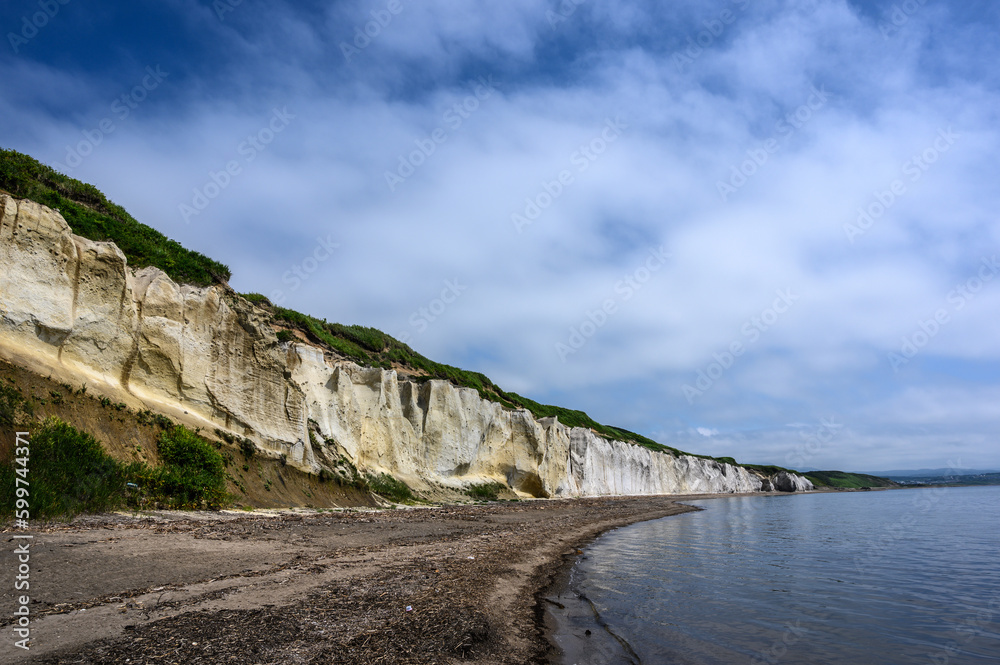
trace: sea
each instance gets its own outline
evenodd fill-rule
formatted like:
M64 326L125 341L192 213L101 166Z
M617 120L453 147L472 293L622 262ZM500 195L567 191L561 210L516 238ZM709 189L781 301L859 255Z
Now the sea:
M583 665L623 664L672 665L884 664L975 665L1000 662L1000 486L728 497L684 502L703 510L626 526L602 535L580 554L561 590L550 595L550 620L563 663Z

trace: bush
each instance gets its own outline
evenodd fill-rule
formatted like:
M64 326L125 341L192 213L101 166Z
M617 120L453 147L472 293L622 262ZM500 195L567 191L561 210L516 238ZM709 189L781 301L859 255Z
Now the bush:
M140 487L156 502L179 508L197 508L203 505L216 510L229 500L225 490L225 464L222 456L209 442L182 426L176 426L172 429L162 432L158 444L158 450L164 466L155 468L143 467L138 474Z
M97 241L112 241L121 249L132 267L154 266L162 270L175 281L203 286L230 279L230 271L228 267L201 254L187 249L154 229L137 221L121 207L111 202L95 187L64 175L28 156L12 150L0 150L0 187L17 197L28 199L49 207L58 209L75 234Z
M366 474L367 485L371 491L385 498L389 499L398 503L415 501L415 497L409 487L389 474L382 473L378 475L370 474Z
M246 300L256 305L263 306L271 306L272 304L270 300L264 295L257 293L245 293L240 295Z
M7 386L0 386L0 428L7 429L13 429L15 425L23 422L27 422L33 415L33 409L30 403L25 400L19 390L13 387Z
M469 496L479 500L496 501L500 493L507 489L507 485L497 482L489 482L491 483L476 484L469 486L465 493Z
M182 426L177 426L170 430L162 432L158 444L158 452L165 465L191 470L195 472L221 476L223 468L222 458L219 452L207 441L193 432Z
M50 418L40 425L33 427L30 435L29 476L31 519L69 518L82 513L108 512L125 506L125 483L141 468L140 464L124 465L110 457L93 437L56 418ZM0 468L0 492L4 496L3 513L8 516L13 514L15 491L15 467L11 464L3 464Z
M236 437L232 434L224 431L220 429L216 428L214 431L216 435L224 441L229 444L234 444L236 441Z

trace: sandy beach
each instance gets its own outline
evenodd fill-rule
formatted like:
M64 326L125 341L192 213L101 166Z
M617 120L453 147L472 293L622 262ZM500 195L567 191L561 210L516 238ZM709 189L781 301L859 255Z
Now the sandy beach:
M88 517L35 529L32 550L32 641L28 654L8 643L0 652L0 662L67 663L545 663L555 655L546 636L543 594L574 559L580 546L610 528L691 510L674 496L509 502L379 511L240 513L163 513ZM9 531L0 566L9 571L14 564ZM14 605L13 589L3 589L4 607Z

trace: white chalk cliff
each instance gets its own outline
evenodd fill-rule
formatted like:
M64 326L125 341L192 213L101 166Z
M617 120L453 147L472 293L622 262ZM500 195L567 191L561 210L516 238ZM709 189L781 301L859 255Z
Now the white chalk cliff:
M751 492L766 489L789 491L812 489L808 479L785 473L768 480L741 467L688 456L674 456L599 437L587 429L565 427L554 419L537 420L526 410L513 411L481 398L477 391L438 380L401 380L396 371L361 367L301 342L279 343L263 311L220 286L202 288L176 284L157 268L131 269L115 244L94 242L74 235L60 214L36 203L0 194L0 355L31 370L81 384L138 408L163 412L187 424L249 437L269 455L286 455L288 463L316 474L345 457L361 469L388 472L417 489L438 486L458 488L473 482L499 481L532 496L573 496Z

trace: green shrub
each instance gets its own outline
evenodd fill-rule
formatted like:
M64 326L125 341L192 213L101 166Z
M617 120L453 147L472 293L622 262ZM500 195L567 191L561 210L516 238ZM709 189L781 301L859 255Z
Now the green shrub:
M488 482L490 483L475 484L468 487L465 492L469 496L479 500L496 501L500 493L508 489L507 485L497 482Z
M232 434L220 429L216 428L214 431L217 436L227 443L232 444L236 443L236 437Z
M175 426L172 430L162 431L157 448L164 465L154 468L144 467L138 472L139 485L154 502L177 508L197 508L203 505L216 510L228 501L225 489L225 465L222 455L206 440L182 426Z
M49 418L40 425L31 427L28 481L30 490L29 502L32 519L70 518L78 514L112 511L124 507L126 482L140 469L141 465L124 465L110 457L93 437L56 418ZM8 516L13 514L15 497L15 467L11 464L3 464L0 468L0 493L3 497L3 513Z
M245 294L240 294L243 298L252 303L258 305L271 306L272 304L270 300L265 296L261 294L257 293L243 293Z
M30 420L33 415L33 406L26 401L18 389L10 386L0 386L0 428L11 429L16 425Z
M160 414L155 414L153 417L154 422L162 428L166 429L168 428L172 428L174 425L173 421L168 417L164 415Z
M368 487L371 491L383 497L399 503L406 502L413 502L416 498L408 486L395 478L388 474L382 473L377 475L373 474L366 474L366 479Z
M158 442L158 451L163 462L167 465L190 470L211 475L222 475L223 463L220 453L207 441L193 432L182 426L176 426L171 430L162 432Z
M59 210L75 234L97 241L112 241L121 249L132 267L154 266L162 270L175 281L203 286L230 279L230 271L228 267L201 254L187 249L154 229L137 221L121 207L111 202L95 187L64 175L28 156L12 150L0 150L0 187L17 197L31 200Z
M289 330L280 330L276 332L276 336L279 342L283 343L287 342L292 341L295 337L293 332Z

